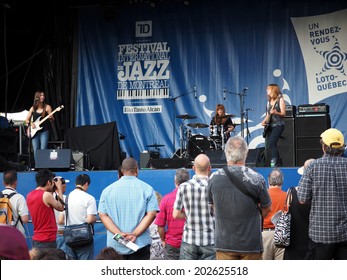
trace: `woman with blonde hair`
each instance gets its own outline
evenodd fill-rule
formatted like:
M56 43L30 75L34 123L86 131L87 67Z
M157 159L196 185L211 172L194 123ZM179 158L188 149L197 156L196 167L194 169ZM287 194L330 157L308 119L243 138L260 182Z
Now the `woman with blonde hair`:
M262 123L264 127L264 131L263 135L265 139L265 148L271 150L271 160L270 167L282 167L282 162L277 147L277 143L284 130L285 126L284 118L286 115L286 105L281 92L277 84L269 84L266 89L267 95L268 100L266 108L266 115Z

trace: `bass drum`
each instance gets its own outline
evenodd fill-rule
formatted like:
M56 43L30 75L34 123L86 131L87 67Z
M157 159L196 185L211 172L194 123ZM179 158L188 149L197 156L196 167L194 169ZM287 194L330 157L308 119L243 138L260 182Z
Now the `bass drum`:
M210 150L210 142L206 136L197 134L199 135L195 135L189 138L188 145L188 151L190 159L194 161L195 157L202 153L206 153L205 152Z

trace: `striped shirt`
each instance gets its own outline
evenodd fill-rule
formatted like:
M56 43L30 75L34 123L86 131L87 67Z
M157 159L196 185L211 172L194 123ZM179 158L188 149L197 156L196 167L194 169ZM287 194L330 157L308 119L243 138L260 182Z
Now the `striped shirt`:
M306 202L311 201L311 207L309 223L309 236L314 242L327 244L338 243L347 241L347 158L325 155L321 158L317 159L307 167L299 183L298 194L298 198L300 202Z
M194 175L192 179L180 185L178 189L174 205L174 209L185 212L186 220L184 227L182 240L189 244L200 246L214 245L214 218L212 215L211 207L208 203L207 193L208 177L206 176L200 176Z

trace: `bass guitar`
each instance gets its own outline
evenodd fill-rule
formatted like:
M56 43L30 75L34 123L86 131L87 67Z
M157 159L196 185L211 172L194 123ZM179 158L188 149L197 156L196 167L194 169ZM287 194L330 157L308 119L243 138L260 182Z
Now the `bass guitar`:
M45 121L51 116L57 112L64 108L64 105L62 105L58 107L53 111L41 120L41 116L37 119L35 120L34 125L36 126L29 126L28 128L27 135L31 138L33 138L38 131L42 129L42 127L40 125Z
M268 114L267 117L266 121L264 122L266 123L264 127L263 133L263 137L265 138L268 130L270 126L270 123L272 114ZM277 99L276 101L273 105L270 111L272 111L275 106L277 102Z

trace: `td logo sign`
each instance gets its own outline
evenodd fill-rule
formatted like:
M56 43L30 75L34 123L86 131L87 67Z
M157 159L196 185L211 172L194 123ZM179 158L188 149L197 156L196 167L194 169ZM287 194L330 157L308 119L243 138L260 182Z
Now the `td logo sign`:
M136 21L135 36L138 37L148 37L152 36L152 21L138 21L137 23Z

